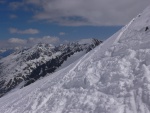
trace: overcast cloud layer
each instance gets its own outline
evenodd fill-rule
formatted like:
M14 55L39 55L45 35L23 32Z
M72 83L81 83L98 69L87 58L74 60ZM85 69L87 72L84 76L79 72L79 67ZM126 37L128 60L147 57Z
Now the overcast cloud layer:
M37 20L43 20L51 22L55 22L61 25L70 26L77 26L86 25L99 26L118 25L123 25L130 21L132 18L138 14L143 10L150 4L150 0L24 0L24 2L15 2L10 4L10 6L14 9L18 9L25 4L27 5L31 5L35 6L34 14L33 18Z

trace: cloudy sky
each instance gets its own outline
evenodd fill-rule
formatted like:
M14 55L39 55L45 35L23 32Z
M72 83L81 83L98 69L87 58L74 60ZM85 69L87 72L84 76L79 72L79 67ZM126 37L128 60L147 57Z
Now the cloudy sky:
M61 42L78 40L84 38L96 38L104 40L110 36L117 31L134 17L141 12L150 4L149 0L0 0L0 47L6 47L20 45L30 45L41 42L46 43L51 43L56 44Z

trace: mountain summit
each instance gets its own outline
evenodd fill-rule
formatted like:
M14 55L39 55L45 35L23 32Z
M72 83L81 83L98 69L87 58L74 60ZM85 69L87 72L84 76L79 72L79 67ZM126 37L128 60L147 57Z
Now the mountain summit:
M150 11L150 6L146 10L135 18L128 24L118 32L111 37L102 44L81 58L77 61L66 68L61 70L34 83L22 89L15 92L9 94L5 96L0 99L0 113L11 113L9 112L18 113L150 113Z

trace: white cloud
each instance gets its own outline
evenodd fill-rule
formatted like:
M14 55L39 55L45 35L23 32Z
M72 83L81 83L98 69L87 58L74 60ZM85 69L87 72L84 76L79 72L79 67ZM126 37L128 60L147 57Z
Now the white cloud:
M60 25L69 26L80 26L85 25L100 26L123 25L129 22L132 18L138 14L143 10L150 4L148 0L99 0L23 0L23 2L13 2L9 5L14 9L18 9L19 8L26 7L30 8L32 4L32 12L34 8L34 14L33 18L36 20L40 20L57 23Z
M11 38L7 41L10 43L15 44L26 44L27 42L27 40L23 39L15 38Z
M9 4L9 8L10 7L14 10L16 10L23 6L25 3L23 2L12 2Z
M47 36L45 36L41 38L29 38L28 40L28 44L32 44L43 43L49 43L54 44L59 42L59 38L57 37Z
M17 15L13 14L12 15L11 13L10 18L13 19L17 18Z
M21 30L20 30L16 28L9 28L10 33L15 34L38 34L39 32L39 30L30 28L31 29Z
M0 4L3 4L7 2L4 0L0 0Z
M60 42L60 39L58 37L48 36L43 36L45 37L37 38L30 38L26 39L16 38L11 38L7 40L0 40L0 48L4 48L19 47L29 47L39 43L45 43L52 44L56 44Z
M44 9L43 10L35 13L34 18L38 20L45 20L51 22L55 22L61 25L71 26L90 25L98 26L105 25L123 25L125 24L144 9L145 9L148 4L150 4L149 1L149 0L117 0L26 0L27 5L28 4L32 4L39 7L40 9Z
M59 35L62 36L67 34L64 32L60 32Z

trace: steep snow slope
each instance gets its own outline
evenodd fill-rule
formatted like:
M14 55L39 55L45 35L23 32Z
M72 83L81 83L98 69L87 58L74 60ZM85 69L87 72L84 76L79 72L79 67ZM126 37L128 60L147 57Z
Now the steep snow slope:
M1 98L0 99L0 113L150 113L150 28L150 6L140 15L139 15L121 30L95 49L90 52L78 60L78 61L64 69L61 70L43 79L38 81L31 85L13 93L11 93Z
M86 51L79 51L81 52L77 52L67 59L68 60L64 62L56 71L60 70L68 66L80 58L86 54Z

